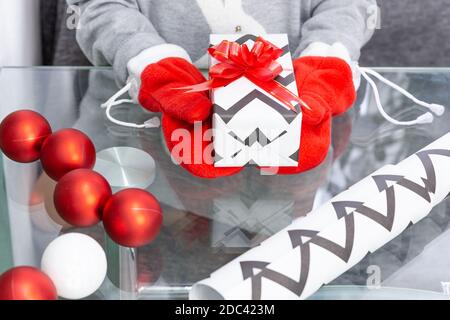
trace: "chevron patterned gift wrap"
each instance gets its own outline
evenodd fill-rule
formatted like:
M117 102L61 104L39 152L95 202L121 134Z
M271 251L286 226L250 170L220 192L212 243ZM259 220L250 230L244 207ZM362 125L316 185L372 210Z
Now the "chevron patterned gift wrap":
M213 118L215 163L215 167L231 167L249 165L294 167L298 166L302 112L295 113L280 101L246 78L242 77L225 86L212 90L211 95L214 106ZM262 37L283 50L282 56L277 60L283 68L282 72L275 80L296 95L298 95L293 68L292 60L289 50L287 34L269 34ZM214 34L210 36L210 45L215 45L224 40L235 41L241 44L247 44L250 50L257 37L253 35L220 35ZM211 58L210 66L218 62Z
M302 299L309 297L323 285L335 279L360 261L368 254L373 252L396 237L412 224L419 222L425 216L450 193L450 132L396 165L388 165L378 170L302 218L296 220L286 228L216 271L208 278L194 285L189 296L193 299Z

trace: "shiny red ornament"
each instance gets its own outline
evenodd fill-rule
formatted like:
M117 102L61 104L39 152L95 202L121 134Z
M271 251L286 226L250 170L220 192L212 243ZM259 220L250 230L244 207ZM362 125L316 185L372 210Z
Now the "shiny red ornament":
M54 133L46 139L42 147L41 154L41 162L44 170L52 179L57 180L70 171L81 168L90 169L94 166L96 157L95 148L89 137L82 132L78 130L70 128L71 129L63 129Z
M140 189L131 188L120 191L112 196L106 204L103 213L103 224L106 231L113 241L123 246L130 247L138 247L149 243L158 235L162 221L162 215L159 203L155 197L149 193Z
M101 219L104 206L112 194L111 188L108 182L103 176L92 170L88 169L77 169L66 174L57 183L53 196L55 207L59 215L66 221L72 225L79 227L88 227L97 224Z
M44 273L33 267L21 266L10 269L0 276L0 300L56 300L58 297L56 289L50 278Z
M44 141L52 132L49 124L45 118L38 113L31 110L19 110L8 115L0 124L0 148L6 156L15 161L24 163L31 162L39 159L41 148Z

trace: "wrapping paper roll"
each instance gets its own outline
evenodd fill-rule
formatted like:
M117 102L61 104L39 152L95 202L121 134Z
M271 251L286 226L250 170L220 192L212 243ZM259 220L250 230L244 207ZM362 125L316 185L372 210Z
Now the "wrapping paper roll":
M360 201L364 202L366 198L370 198L374 192L379 192L377 185L372 177L379 173L394 173L396 168L394 165L388 165L358 182L345 191L336 196L315 210L314 213L297 219L291 224L263 242L258 246L248 251L230 262L215 272L208 278L194 285L190 293L190 299L209 299L220 298L215 296L215 292L224 292L241 282L246 273L246 264L255 261L259 261L258 265L262 266L267 264L283 254L278 248L282 248L286 251L290 249L290 242L289 231L300 228L314 232L318 232L328 225L338 220L334 203L338 203L342 201Z
M308 215L307 217L298 219L291 225L214 273L208 278L194 285L190 295L190 299L292 299L305 298L316 291L322 285L334 279L358 262L367 254L374 251L406 229L410 223L415 223L428 214L433 207L445 198L450 191L450 173L446 173L450 167L450 133L395 166L386 166L364 179Z

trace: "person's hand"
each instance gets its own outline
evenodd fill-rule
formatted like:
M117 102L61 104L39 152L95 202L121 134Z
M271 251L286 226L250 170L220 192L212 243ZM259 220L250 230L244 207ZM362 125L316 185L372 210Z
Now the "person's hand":
M150 111L163 113L162 124L165 139L169 150L176 161L191 173L199 177L212 178L231 175L239 172L243 168L214 168L214 160L211 152L212 148L212 141L207 139L195 140L195 136L204 137L206 132L211 129L211 120L212 104L206 92L188 93L175 89L181 87L202 83L206 80L200 72L189 62L181 58L166 58L145 68L141 76L141 88L139 92L139 102ZM356 97L351 68L344 60L333 57L303 57L294 61L294 68L299 95L306 105L302 108L303 114L299 160L299 165L295 167L284 167L276 168L275 172L282 174L297 174L313 168L320 164L325 158L329 149L331 137L331 118L344 112L351 107ZM188 133L186 137L180 138L178 134L182 132ZM181 142L185 147L181 153L178 149ZM187 143L181 139L190 139ZM275 168L270 168L271 173ZM192 125L200 121L196 126Z
M295 174L300 173L315 167L321 163L325 158L329 149L331 138L331 118L348 110L354 103L356 96L355 89L353 83L351 67L343 59L332 57L319 57L309 56L299 58L294 61L294 68L299 96L304 101L307 106L302 107L303 116L299 157L299 165L296 167L290 167L270 168L271 171L275 171L280 174Z
M212 104L207 92L196 92L192 93L176 89L182 87L202 83L206 80L197 68L185 59L179 58L166 58L158 62L148 65L144 70L141 76L141 85L138 97L140 104L145 108L154 112L162 112L162 127L165 141L173 159L195 176L206 178L214 178L232 175L242 170L242 167L230 168L224 168L214 167L214 163L212 145L211 122Z
M141 75L141 83L138 98L140 104L145 108L154 112L161 112L174 118L191 123L208 119L211 113L212 104L207 91L190 93L175 89L207 81L200 72L193 64L182 58L173 57L163 59L156 63L152 63L145 68Z

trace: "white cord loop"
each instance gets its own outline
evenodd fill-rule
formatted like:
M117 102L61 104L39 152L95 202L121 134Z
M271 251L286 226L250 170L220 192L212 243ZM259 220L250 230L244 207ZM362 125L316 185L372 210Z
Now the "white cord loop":
M102 108L106 108L106 115L109 120L114 123L122 126L141 129L142 128L155 128L160 127L160 120L158 117L154 117L146 121L142 124L138 124L126 122L118 120L112 116L110 112L112 107L125 103L136 103L131 99L122 99L116 100L121 96L127 92L131 87L131 82L129 82L104 103L100 105Z
M445 107L443 105L428 103L418 99L409 92L396 84L385 78L377 72L371 69L358 66L357 67L361 74L366 80L372 88L374 95L375 101L378 109L381 115L389 122L396 125L408 126L413 125L431 123L434 119L433 113L437 116L442 116L445 111ZM414 120L408 121L399 121L393 118L386 113L381 102L379 92L377 86L374 81L370 78L368 74L372 75L379 80L392 88L408 98L417 104L430 110L432 112L428 112L420 116Z
M437 116L442 116L445 111L445 106L438 104L428 103L418 99L409 92L384 77L374 70L356 65L361 74L372 88L377 108L382 116L389 122L395 125L408 126L422 124L432 123L434 119L433 114ZM393 118L386 113L382 104L377 86L369 74L376 78L385 84L389 86L414 102L419 105L426 108L431 111L418 117L414 120L408 121L400 121ZM128 91L131 87L131 82L129 82L109 99L101 105L102 108L106 108L106 115L109 120L114 123L123 126L135 128L156 128L161 126L159 117L154 117L146 121L142 124L131 123L118 120L111 116L111 108L124 103L134 103L134 101L130 99L117 99Z

